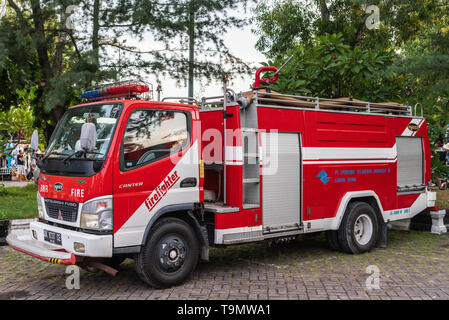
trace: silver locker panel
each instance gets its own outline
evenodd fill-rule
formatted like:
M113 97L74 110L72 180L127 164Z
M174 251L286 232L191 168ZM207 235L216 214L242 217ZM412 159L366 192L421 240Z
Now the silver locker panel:
M264 232L273 232L295 228L298 228L300 223L301 173L300 168L301 164L300 141L300 137L298 133L270 133L262 132L262 158L263 168L262 172L263 176L262 184L263 199L262 197L263 222ZM278 140L274 135L278 135ZM274 170L276 166L278 170Z
M396 137L397 155L397 185L400 187L416 185L422 185L424 182L423 173L424 175L423 160L423 147L422 138L418 137Z

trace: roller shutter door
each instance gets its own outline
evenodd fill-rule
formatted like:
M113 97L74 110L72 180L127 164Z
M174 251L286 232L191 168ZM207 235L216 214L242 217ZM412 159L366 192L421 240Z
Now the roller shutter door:
M300 142L300 136L296 133L279 133L277 149L268 142L272 140L268 137L274 133L264 133L262 139L263 148L271 156L270 166L276 158L277 170L269 174L265 174L269 171L267 167L268 162L266 156L263 157L263 171L265 175L263 177L263 222L264 232L275 232L283 230L294 229L299 228L300 222L301 173L300 170L301 161Z
M408 189L424 186L424 170L423 147L422 137L396 137L397 149L397 185L399 189Z

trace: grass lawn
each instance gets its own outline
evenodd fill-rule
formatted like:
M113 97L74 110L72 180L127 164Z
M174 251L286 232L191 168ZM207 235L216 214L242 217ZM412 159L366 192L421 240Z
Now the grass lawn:
M36 194L37 190L37 186L34 184L30 184L25 187L16 187L0 188L0 220L20 219L29 218L33 218L38 216Z

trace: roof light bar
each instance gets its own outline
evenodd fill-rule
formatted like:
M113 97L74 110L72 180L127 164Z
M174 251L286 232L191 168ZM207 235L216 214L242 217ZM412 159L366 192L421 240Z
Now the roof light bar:
M147 83L140 81L129 80L131 81L126 81L108 84L87 88L81 95L82 98L92 101L104 100L113 99L133 98L137 98L145 94L147 95L146 99L152 99L153 88L152 84Z

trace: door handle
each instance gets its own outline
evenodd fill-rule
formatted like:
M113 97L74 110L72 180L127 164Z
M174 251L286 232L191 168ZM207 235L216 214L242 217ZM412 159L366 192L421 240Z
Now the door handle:
M193 177L189 177L182 180L180 186L181 188L196 187L197 183L197 179Z

